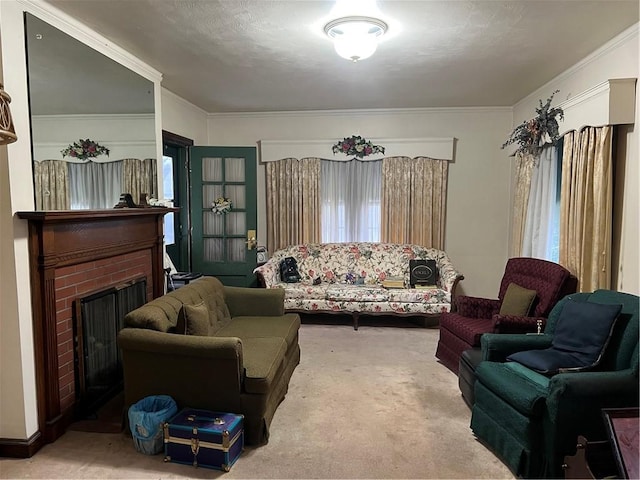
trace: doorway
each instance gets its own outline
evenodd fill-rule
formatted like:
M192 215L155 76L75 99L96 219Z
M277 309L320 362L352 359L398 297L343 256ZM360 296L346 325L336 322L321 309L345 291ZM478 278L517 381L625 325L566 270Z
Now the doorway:
M257 210L256 147L206 147L194 146L192 140L163 130L163 175L165 200L171 200L179 212L165 215L165 240L167 253L178 271L200 273L217 277L226 285L251 286L256 284L253 270L256 266ZM231 203L231 209L221 214L211 207L220 198L227 198Z

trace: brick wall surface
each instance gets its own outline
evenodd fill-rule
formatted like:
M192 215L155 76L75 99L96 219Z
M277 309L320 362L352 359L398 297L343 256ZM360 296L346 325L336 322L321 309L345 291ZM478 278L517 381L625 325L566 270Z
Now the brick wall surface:
M145 276L147 280L147 298L151 299L153 295L151 250L143 250L113 257L56 269L55 273L56 307L56 326L59 370L60 405L61 411L65 411L73 407L76 395L75 382L73 325L75 320L74 307L74 301L90 294Z

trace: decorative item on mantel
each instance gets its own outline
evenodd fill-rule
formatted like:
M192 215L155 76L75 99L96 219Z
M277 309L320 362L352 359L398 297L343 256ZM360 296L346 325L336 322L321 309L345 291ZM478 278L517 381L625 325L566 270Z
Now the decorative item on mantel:
M221 215L229 213L232 207L232 203L230 199L225 197L218 197L215 201L211 203L211 207L212 212L216 214Z
M560 91L555 90L544 105L539 99L540 107L536 109L537 116L531 120L525 121L520 125L514 129L509 138L501 147L503 149L509 145L516 143L519 145L516 150L511 156L528 153L535 156L539 154L543 146L548 144L555 145L559 138L559 128L557 118L564 120L564 113L562 107L557 107L549 108L554 95Z
M374 145L361 136L353 135L351 137L347 137L333 145L332 150L334 154L338 153L342 153L349 156L353 155L358 158L362 158L375 153L384 153L386 149L382 146Z
M90 139L80 139L67 147L61 151L63 157L71 157L83 160L96 157L103 154L109 156L109 149Z

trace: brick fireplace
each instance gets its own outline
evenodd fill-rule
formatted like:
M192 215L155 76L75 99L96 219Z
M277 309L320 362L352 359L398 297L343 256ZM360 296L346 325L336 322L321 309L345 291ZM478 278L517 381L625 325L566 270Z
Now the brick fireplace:
M174 209L158 208L138 208L134 209L22 212L17 212L19 217L29 221L29 246L39 431L22 447L31 455L44 444L52 442L62 435L76 414L78 386L75 369L76 357L74 350L74 302L84 296L140 278L146 279L148 300L164 294L163 247L163 215Z

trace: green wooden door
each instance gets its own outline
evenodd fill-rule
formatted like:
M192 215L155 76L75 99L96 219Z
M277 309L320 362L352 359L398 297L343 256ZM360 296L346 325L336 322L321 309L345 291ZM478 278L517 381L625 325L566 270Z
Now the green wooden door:
M218 277L225 285L248 286L255 284L253 270L256 266L256 237L257 217L256 194L256 147L191 147L191 197L190 208L192 224L192 271ZM212 203L219 197L229 198L232 203L231 211L222 215L212 212Z

